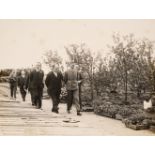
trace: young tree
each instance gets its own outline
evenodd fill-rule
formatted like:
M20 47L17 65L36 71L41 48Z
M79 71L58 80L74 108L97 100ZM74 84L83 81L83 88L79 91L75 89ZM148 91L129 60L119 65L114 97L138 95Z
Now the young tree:
M110 74L109 69L109 62L107 60L107 56L103 57L99 52L97 56L96 56L94 61L96 62L95 64L94 79L94 87L96 91L97 95L100 95L101 92L104 92L108 90L106 89L112 89L110 88L111 84L111 80L112 78L108 76L110 76L109 72Z
M62 65L62 58L59 56L57 51L49 50L45 52L43 59L44 63L49 67L51 67L51 66L56 64L57 65Z
M151 71L151 67L150 63L154 63L152 61L152 54L151 54L149 49L148 48L152 43L149 41L145 39L146 40L142 40L136 41L135 50L133 57L134 57L133 62L134 66L131 71L129 77L130 75L130 85L133 87L137 86L136 87L137 91L137 95L139 98L142 90L145 92L146 88L149 89L150 89L150 86L153 85L150 81L150 72L152 76L152 81L153 79L153 70L154 66L152 69L152 74Z
M153 50L153 43L150 41L146 39L140 40L136 40L134 36L132 34L124 36L120 36L118 33L113 36L114 44L111 48L114 55L116 70L115 69L116 74L118 74L120 78L123 82L125 95L125 102L127 102L128 91L130 87L131 91L136 90L137 92L137 96L139 97L143 89L145 93L146 86L148 89L151 85L152 86L152 90L155 90L154 65L154 60L152 56Z
M155 92L155 58L153 57L153 53L154 47L153 42L149 41L150 40L145 40L145 44L146 48L145 46L146 50L146 52L145 56L146 54L147 69L147 74L149 82L150 82L151 88L152 91Z
M133 61L134 49L133 49L135 44L135 40L133 35L132 34L121 37L119 34L114 34L113 37L114 44L111 48L113 53L115 56L115 64L118 70L118 73L123 82L124 87L125 101L126 102L127 102L128 90L128 84L129 80L128 76L130 71L133 67Z

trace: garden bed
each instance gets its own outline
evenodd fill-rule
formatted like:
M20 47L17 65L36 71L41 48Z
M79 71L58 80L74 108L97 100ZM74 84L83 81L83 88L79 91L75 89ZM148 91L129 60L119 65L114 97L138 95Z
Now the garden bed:
M153 131L153 126L154 126L152 122L155 122L153 118L151 116L149 117L147 113L150 113L146 111L144 111L143 106L143 95L141 98L137 98L136 94L130 94L128 97L128 102L124 102L124 96L120 94L116 93L104 93L102 97L98 97L98 98L94 100L94 112L99 115L109 117L114 119L121 120L123 124L124 123L126 127L136 130L139 130L152 128Z

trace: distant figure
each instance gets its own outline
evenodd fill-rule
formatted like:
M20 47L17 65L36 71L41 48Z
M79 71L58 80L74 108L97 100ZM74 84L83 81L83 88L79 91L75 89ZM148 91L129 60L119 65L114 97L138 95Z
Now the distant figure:
M33 70L30 72L28 82L29 80L28 88L31 94L32 104L34 107L35 105L37 109L41 109L42 107L42 101L43 91L44 85L43 83L44 73L41 69L41 63L38 62Z
M52 71L48 73L48 74L45 80L45 83L47 87L47 90L48 94L51 98L53 102L53 106L51 111L57 113L59 113L58 109L59 110L58 106L60 101L60 95L62 86L62 82L63 78L62 73L60 71L58 66L56 65L52 66L51 69Z
M16 99L16 94L18 81L17 72L18 71L14 70L10 73L9 79L10 87L10 94L12 99Z
M18 79L18 85L20 89L21 97L22 95L22 100L25 101L26 95L27 91L26 93L26 89L28 88L28 83L27 78L28 78L25 71L23 70L22 69L21 74Z
M81 116L79 115L81 115L80 111L79 96L78 81L79 83L78 78L78 73L76 69L75 70L75 65L73 62L70 66L70 69L66 71L64 77L64 81L66 85L67 93L68 91L68 95L67 110L69 114L71 109L71 108L74 103L76 108L77 112L77 115Z

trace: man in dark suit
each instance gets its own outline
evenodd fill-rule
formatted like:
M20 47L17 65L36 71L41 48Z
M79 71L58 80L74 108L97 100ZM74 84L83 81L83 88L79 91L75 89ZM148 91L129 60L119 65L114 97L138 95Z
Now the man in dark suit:
M32 105L36 106L37 109L41 109L42 105L42 101L43 91L44 85L43 83L44 73L41 69L41 63L38 62L36 65L35 69L34 69L30 72L29 79L29 90L31 94L32 101Z
M45 80L45 85L46 83L48 93L51 98L53 102L53 105L52 112L58 113L58 105L60 101L60 96L62 84L63 77L61 72L59 71L59 67L57 65L53 65L51 68L52 71L48 73L48 74Z

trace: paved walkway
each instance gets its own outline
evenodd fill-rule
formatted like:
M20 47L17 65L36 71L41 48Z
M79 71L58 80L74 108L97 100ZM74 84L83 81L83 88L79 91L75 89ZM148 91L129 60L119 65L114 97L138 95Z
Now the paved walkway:
M94 135L92 136L101 135L155 135L155 134L150 131L146 130L136 131L126 128L122 122L112 119L96 115L93 113L88 113L90 112L84 113L81 117L77 116L74 107L71 114L66 113L66 104L60 104L60 113L58 114L53 113L50 111L51 107L51 100L43 100L43 110L38 110L31 106L29 93L28 95L28 99L26 102L22 102L19 94L17 95L18 99L17 101L11 100L7 96L2 95L2 91L7 93L7 88L0 85L0 135L23 135L27 136L31 135L35 136L36 135L76 135Z

